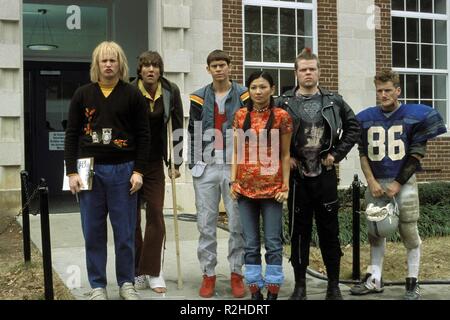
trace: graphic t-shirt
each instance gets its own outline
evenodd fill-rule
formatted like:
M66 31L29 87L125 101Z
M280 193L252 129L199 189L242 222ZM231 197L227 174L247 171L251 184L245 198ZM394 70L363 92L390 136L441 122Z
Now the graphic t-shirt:
M301 100L299 112L301 117L300 122L300 129L295 138L299 147L298 153L300 162L301 162L303 174L304 176L313 177L320 175L321 171L320 151L324 142L324 121L321 113L322 103L322 97L319 92L311 96L298 96L295 98Z

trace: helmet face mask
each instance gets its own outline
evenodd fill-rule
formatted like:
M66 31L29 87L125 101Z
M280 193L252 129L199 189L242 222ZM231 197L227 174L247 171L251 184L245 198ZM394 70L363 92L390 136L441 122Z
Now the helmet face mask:
M365 213L367 224L369 234L375 237L382 238L386 238L392 235L398 229L399 217L399 213L397 204L395 200L382 207L376 206L370 202L366 209Z

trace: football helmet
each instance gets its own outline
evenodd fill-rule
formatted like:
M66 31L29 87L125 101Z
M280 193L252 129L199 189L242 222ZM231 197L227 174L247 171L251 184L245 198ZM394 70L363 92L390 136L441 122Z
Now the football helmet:
M372 236L377 237L381 237L385 238L390 236L398 229L399 217L399 211L397 203L394 197L391 202L386 205L382 207L376 206L372 203L369 203L366 209L365 214L367 222L368 231Z

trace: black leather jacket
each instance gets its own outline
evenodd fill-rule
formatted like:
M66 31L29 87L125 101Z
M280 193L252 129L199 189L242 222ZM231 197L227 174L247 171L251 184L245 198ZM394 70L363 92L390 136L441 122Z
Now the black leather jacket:
M321 112L326 124L325 130L326 138L321 151L321 155L324 159L329 152L335 159L335 163L340 162L347 154L358 140L360 135L360 127L354 113L348 104L343 100L342 96L331 92L323 88L319 88L323 98L322 103L322 108ZM298 159L298 155L297 151L299 148L296 137L299 131L300 121L300 114L298 111L300 107L300 101L294 98L297 87L286 92L276 99L275 104L288 112L292 118L294 129L291 144L291 156Z

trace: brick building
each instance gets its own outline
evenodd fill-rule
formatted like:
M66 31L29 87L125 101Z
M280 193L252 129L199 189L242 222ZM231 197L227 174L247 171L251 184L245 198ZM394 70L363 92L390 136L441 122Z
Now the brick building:
M64 122L72 91L87 80L91 52L97 43L106 39L113 39L123 46L128 57L132 77L136 66L135 56L148 48L162 53L167 77L178 84L182 93L186 120L189 112L188 94L209 82L210 78L205 69L206 56L213 49L222 48L232 54L233 78L241 83L252 70L262 68L271 72L276 80L278 94L295 84L293 62L297 53L305 46L312 47L321 59L321 85L342 94L355 111L376 103L372 79L377 70L392 67L402 75L403 101L429 104L439 110L448 125L450 121L449 87L450 39L450 0L157 0L70 0L2 0L0 4L0 154L0 214L17 212L20 201L19 171L27 168L35 182L42 176L49 180L51 195L64 197L59 185L62 181L62 143L64 136ZM424 172L419 174L421 181L450 180L450 136L441 136L430 143L427 157L423 162ZM354 147L346 160L341 163L339 172L342 186L349 185L355 172L361 175L357 153ZM185 195L193 195L190 173L184 168L177 189ZM192 196L179 197L179 205L187 212L194 211ZM34 50L33 44L45 44L46 51ZM171 205L169 190L166 204Z

